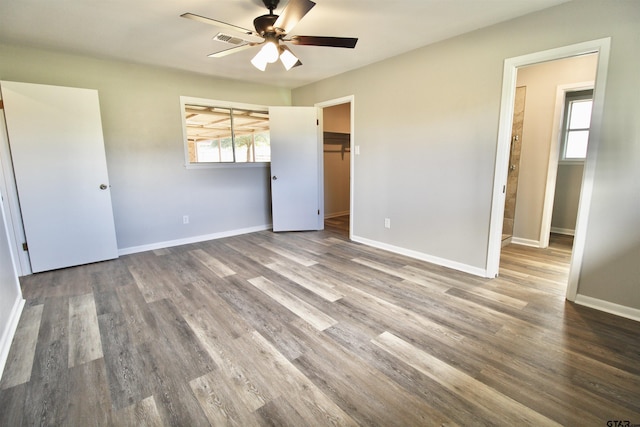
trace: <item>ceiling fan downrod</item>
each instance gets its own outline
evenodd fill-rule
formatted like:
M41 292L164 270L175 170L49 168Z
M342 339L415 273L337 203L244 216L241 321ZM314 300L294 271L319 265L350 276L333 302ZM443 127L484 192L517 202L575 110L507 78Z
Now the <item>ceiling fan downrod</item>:
M273 14L273 10L276 9L279 3L279 0L263 0L263 2L266 8L269 9L270 14Z
M276 9L279 3L279 0L263 0L264 5L269 9L269 14L260 16L254 19L254 27L257 33L264 37L266 35L276 35L276 30L274 24L279 16L273 14L273 10Z

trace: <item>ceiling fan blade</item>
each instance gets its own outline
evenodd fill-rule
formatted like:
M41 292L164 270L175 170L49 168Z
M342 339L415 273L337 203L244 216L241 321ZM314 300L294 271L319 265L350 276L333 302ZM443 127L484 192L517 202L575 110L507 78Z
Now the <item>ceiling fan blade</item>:
M225 28L240 32L244 34L253 36L260 37L256 32L242 27L220 21L195 14L191 13L185 13L179 16L207 24Z
M312 36L293 36L289 39L283 40L296 45L324 46L328 47L355 48L358 38L336 37Z
M274 27L282 30L285 34L290 32L295 26L315 5L314 1L306 0L290 0L290 1L285 8L274 24Z
M217 52L208 55L208 57L216 58L220 58L228 55L243 51L247 49L251 48L256 45L253 43L243 45L227 49Z

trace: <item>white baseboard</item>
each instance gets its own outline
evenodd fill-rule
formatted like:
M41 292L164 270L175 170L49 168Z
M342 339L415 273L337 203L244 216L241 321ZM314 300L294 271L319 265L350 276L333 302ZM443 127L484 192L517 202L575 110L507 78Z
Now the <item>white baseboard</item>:
M119 256L171 247L217 239L266 230L272 229L272 224L258 226L240 229L230 230L222 232L196 236L186 238L160 242L144 245L119 249L118 254Z
M423 253L392 245L360 237L354 235L350 239L356 242L413 258L428 262L434 264L482 277L488 277L486 269L484 269L453 261L437 257Z
M14 303L8 323L0 338L0 378L1 380L5 365L7 361L11 344L14 336L17 329L19 320L26 301L19 296Z
M637 321L640 321L640 309L633 308L583 295L578 294L574 302L577 304L592 308L612 314L622 317Z
M325 219L337 217L348 215L350 214L350 211L348 210L346 211L334 213L325 213L324 219L325 217Z
M551 227L550 231L553 233L565 235L575 236L575 230L573 229L568 229L556 227Z
M540 248L541 246L539 241L529 239L525 239L516 237L512 237L511 243L526 246Z

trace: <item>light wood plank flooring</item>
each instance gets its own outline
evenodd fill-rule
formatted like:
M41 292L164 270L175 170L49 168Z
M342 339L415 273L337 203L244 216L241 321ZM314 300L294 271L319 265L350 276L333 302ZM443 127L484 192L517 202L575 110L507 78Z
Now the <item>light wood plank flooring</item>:
M571 242L558 237L547 251L511 245L503 249L500 277L489 281L347 241L345 222L333 218L324 232L280 233L263 232L121 257L117 260L33 275L21 280L26 304L0 385L0 426L66 425L283 426L357 425L393 426L478 425L607 425L608 420L640 421L640 324L569 303L564 298Z

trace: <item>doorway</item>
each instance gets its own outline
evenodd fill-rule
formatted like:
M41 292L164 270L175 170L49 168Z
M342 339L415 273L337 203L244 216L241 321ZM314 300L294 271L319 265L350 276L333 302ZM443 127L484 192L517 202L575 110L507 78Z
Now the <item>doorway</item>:
M593 89L597 61L597 54L589 54L565 58L519 68L517 78L505 205L503 234L507 234L513 243L542 248L549 246L549 236L552 228L557 232L574 235L584 159L566 157L562 151L565 125L565 98L579 89ZM574 136L586 137L588 130L582 130L579 135L573 131Z
M517 83L518 70L525 67L562 59L598 53L591 127L587 157L584 162L584 171L581 183L581 195L577 215L573 253L571 261L566 297L570 300L575 300L586 235L586 228L595 172L595 163L599 141L610 40L606 38L522 56L505 60L501 107L498 136L498 144L496 156L491 221L486 273L488 277L496 277L499 270L507 179L508 173L514 108L515 90ZM514 225L514 236L522 231L518 216L520 212L531 212L535 210L530 204L535 202L535 197L527 197L517 204ZM529 243L540 245L543 226L540 219L536 225L537 232ZM549 187L549 180L552 176L554 186L556 170L554 172L550 165L543 187ZM553 196L549 203L542 190L541 196L545 201L544 209L552 208ZM536 151L548 157L551 149ZM525 173L521 170L519 187ZM553 164L553 159L547 159L547 165ZM522 156L526 156L525 145ZM528 89L527 98L531 94ZM557 165L557 153L555 159Z
M506 187L506 195L502 233L502 241L501 246L505 246L511 243L513 237L513 233L517 195L518 181L520 169L520 161L522 144L521 144L525 112L526 86L517 86L515 95L513 121L509 157L509 162L508 177Z
M324 215L325 227L335 229L344 232L348 231L350 238L352 227L352 179L353 161L352 156L353 134L353 97L346 97L315 105L322 110L321 118L322 134L324 205Z

